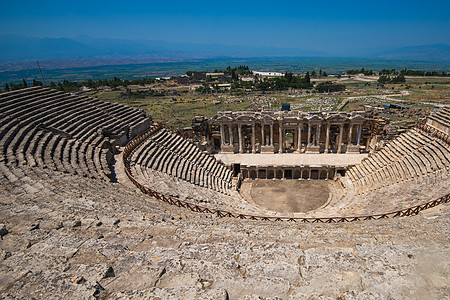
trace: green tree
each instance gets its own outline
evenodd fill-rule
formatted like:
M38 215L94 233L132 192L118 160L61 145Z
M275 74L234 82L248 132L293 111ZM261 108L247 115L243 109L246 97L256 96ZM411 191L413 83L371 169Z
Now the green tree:
M404 83L406 81L404 76L402 75L396 75L398 76L393 77L390 82L396 84L400 83Z
M22 81L22 83L24 88L28 87L28 85L26 81L25 80L24 78Z
M390 76L383 74L384 75L380 75L379 79L378 77L378 82L383 84L385 83L389 83L391 79L390 80Z
M309 72L307 72L304 79L306 83L308 83L309 85L310 81L310 76Z
M326 92L335 92L344 91L346 87L342 84L334 84L331 82L321 82L323 83L319 83L316 87L316 90L321 93Z
M6 82L4 86L4 91L6 92L10 91L10 88L8 84Z
M293 78L293 73L291 72L286 72L285 75L285 77L288 82L292 82Z
M40 81L36 81L38 80L33 79L32 86L43 86L42 82Z
M232 69L231 73L231 77L232 81L237 81L239 78L237 73L235 69Z

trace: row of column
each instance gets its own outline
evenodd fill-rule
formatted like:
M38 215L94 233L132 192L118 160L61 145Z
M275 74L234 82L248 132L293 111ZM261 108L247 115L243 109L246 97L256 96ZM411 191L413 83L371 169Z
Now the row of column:
M309 168L273 168L271 167L263 168L254 168L250 169L244 168L241 170L243 178L260 179L284 179L288 178L301 180L304 179L310 179L314 177L314 179L325 179L325 180L334 178L337 169L331 168L321 168L317 169ZM312 172L317 171L316 176L312 176ZM286 175L289 170L290 176ZM264 172L262 175L260 171Z
M280 124L279 129L279 153L282 153L284 149L284 129L282 125L283 124ZM303 124L299 124L297 130L298 135L297 140L296 151L299 152L300 152L301 148L301 144L302 130Z
M243 145L242 128L243 124L238 124L238 132L239 152L243 154ZM255 132L255 124L251 124L252 130L252 138L251 142L252 146L252 153L256 153ZM224 124L221 123L220 126L221 141L221 145L224 146L225 144L225 135ZM233 144L233 135L232 128L230 125L226 125L228 126L229 136L229 141L228 145L232 146ZM269 124L270 126L270 136L269 138L270 146L273 146L273 124ZM261 128L262 140L262 144L266 146L265 139L264 128L265 124L263 124Z
M321 124L314 124L308 123L307 142L308 147L312 145L317 146L320 140ZM350 124L348 138L348 144L351 145L353 127L357 125L357 141L356 146L360 145L362 126L361 124ZM284 129L281 123L279 126L279 153L283 152L284 140ZM242 124L238 124L238 130L239 152L243 153ZM297 151L300 152L301 148L302 130L303 124L299 124L297 130L298 134L297 143ZM338 147L337 151L341 154L342 147L344 124L339 124L340 128ZM255 124L252 124L252 138L251 142L252 146L252 153L256 153L255 134ZM329 149L330 131L331 124L327 124L325 147L326 151ZM225 145L225 137L224 124L220 123L221 145ZM265 124L262 124L261 131L262 140L261 141L262 145L267 146L265 132ZM233 132L231 126L227 124L228 128L229 141L228 145L233 146ZM269 124L270 128L269 146L273 146L273 124ZM313 126L316 126L316 138L313 144L311 140L311 134Z
M273 146L273 124L269 124L270 128L270 132L269 141L270 142L266 143L265 129L264 129L266 125L264 124L263 123L261 127L262 145L267 146Z
M360 144L361 137L362 131L362 124L351 124L349 125L348 144L348 145L352 145L352 135L353 127L356 125L358 126L357 133L357 144L355 145L359 146ZM342 153L343 134L344 128L344 124L339 124L340 128L339 132L338 153ZM332 124L328 124L327 126L326 135L325 147L326 151L329 147L330 133L330 128ZM320 138L320 126L322 125L318 125L317 136L317 140L321 139ZM308 145L309 143L309 136L308 138Z

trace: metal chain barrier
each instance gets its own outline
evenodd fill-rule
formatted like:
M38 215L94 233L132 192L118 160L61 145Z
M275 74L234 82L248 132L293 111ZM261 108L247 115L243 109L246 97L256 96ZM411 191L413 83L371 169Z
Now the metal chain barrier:
M282 221L306 223L335 223L350 222L370 220L376 220L388 218L393 218L411 216L417 215L422 211L436 206L442 204L450 202L450 193L439 198L422 204L399 210L386 213L360 216L353 216L321 217L317 218L309 217L264 216L244 214L217 209L213 209L181 200L165 195L139 183L133 176L131 170L131 163L130 158L139 146L149 137L162 128L161 124L157 124L144 133L130 141L123 150L123 160L126 174L130 181L144 193L163 202L182 208L188 209L194 212L213 214L220 218L227 217L249 220L276 221ZM445 134L441 136L447 139L444 140L448 145L450 141L449 136ZM421 124L416 127L427 132L433 128L422 129L421 126L428 127ZM434 134L440 138L439 133L433 131L429 134Z

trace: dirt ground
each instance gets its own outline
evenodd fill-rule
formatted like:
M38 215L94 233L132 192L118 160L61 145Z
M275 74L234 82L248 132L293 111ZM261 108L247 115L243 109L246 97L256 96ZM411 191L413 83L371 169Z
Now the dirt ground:
M330 194L329 185L328 181L320 180L250 180L243 183L249 186L251 201L256 205L272 211L283 213L304 213L318 208L326 203Z

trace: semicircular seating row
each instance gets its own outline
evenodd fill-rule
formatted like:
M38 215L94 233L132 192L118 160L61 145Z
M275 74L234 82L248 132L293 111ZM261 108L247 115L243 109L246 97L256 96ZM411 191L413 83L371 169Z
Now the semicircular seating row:
M224 166L218 162L213 156L205 154L198 149L194 144L178 135L164 128L161 128L146 140L144 144L133 154L132 161L136 164L146 168L151 168L156 170L181 179L196 185L208 188L223 193L228 194L232 184L232 173Z
M373 155L362 161L362 163L349 169L348 176L359 194L397 183L410 180L415 180L420 183L426 180L440 180L449 176L450 166L450 150L448 144L438 138L431 136L425 131L414 128L399 136Z
M448 107L440 107L439 110L431 114L428 118L430 120L438 123L441 127L446 129L447 134L450 133L449 128L450 130L450 108Z
M111 180L113 176L109 164L112 157L113 147L119 143L119 136L125 142L136 134L136 128L149 127L151 120L144 111L118 104L104 102L85 96L80 96L47 88L35 87L0 94L0 165L3 176L12 179L14 170L19 167L37 167L65 172L98 179Z

